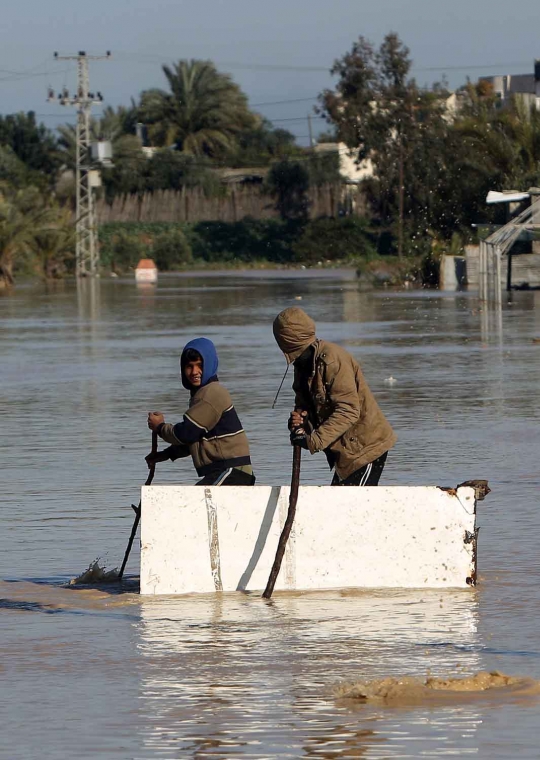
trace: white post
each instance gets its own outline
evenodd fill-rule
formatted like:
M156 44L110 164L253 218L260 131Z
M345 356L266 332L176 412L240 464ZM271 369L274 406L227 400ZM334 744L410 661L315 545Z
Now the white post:
M501 309L502 303L502 296L501 289L502 291L501 276L501 250L499 246L496 246L494 250L496 259L496 279L495 300L497 307Z
M479 250L479 267L478 274L479 294L479 298L482 302L486 300L486 260L487 246L485 242L481 240Z

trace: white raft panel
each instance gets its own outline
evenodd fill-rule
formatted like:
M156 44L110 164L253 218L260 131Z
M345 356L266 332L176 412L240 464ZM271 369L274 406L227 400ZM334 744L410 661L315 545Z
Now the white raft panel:
M434 486L412 487L351 487L301 486L295 520L275 589L300 590L358 587L430 588L463 587L474 585L476 577L476 507L475 490L469 486L449 491ZM142 489L140 591L144 595L197 593L240 590L261 591L266 585L288 509L289 487L254 486L245 487L149 486Z

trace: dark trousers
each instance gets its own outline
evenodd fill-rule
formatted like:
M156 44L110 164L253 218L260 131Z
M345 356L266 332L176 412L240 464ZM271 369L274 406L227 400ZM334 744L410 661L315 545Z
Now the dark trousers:
M377 486L385 465L388 453L388 451L372 462L360 468L342 482L335 472L331 485L334 486Z
M256 479L254 475L250 475L244 471L234 468L230 468L220 473L208 475L204 477L195 484L199 486L212 486L216 485L235 486L253 486Z

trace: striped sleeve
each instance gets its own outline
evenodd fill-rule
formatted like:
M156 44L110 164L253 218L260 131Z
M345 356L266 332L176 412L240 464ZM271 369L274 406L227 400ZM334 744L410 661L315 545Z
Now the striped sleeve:
M167 442L176 446L186 445L188 446L196 442L202 438L206 432L206 428L196 423L185 413L182 422L174 424L164 423L159 432L160 437Z
M183 416L183 420L173 425L166 423L162 424L158 432L161 438L167 442L174 445L191 445L207 435L209 431L213 429L221 417L221 412L214 405L203 398L195 399L189 409Z
M190 451L188 447L184 445L171 445L163 451L163 455L168 455L168 458L172 461L176 461L177 459L186 457L190 455Z

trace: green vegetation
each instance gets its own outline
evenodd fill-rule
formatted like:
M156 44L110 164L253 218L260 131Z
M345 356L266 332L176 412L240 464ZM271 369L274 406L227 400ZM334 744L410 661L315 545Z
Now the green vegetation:
M66 211L51 202L36 187L17 188L2 181L0 185L0 289L13 284L16 262L20 269L48 278L61 276L73 249L73 228L66 216Z
M266 262L284 265L330 263L357 263L361 258L375 255L374 238L365 221L354 217L308 221L271 219L259 220L248 217L236 223L202 222L191 224L157 223L109 223L100 228L101 263L119 272L135 267L140 257L153 257L161 271L179 269L187 265L196 266L237 263Z
M231 76L218 72L212 61L182 60L172 66L162 66L171 92L155 89L142 92L139 112L141 119L148 127L153 144L159 147L175 146L179 151L196 156L222 156L236 146L236 136L245 130L254 128L258 120L248 107L247 98L238 85L232 81Z
M412 77L409 51L396 34L388 34L378 49L362 36L332 67L336 87L320 94L318 111L327 120L327 141L344 143L357 163L370 162L373 174L362 182L360 199L347 190L339 199L328 190L342 185L339 155L300 148L291 133L274 126L250 108L245 94L230 76L218 71L211 61L183 60L162 69L168 87L145 90L127 106L109 107L91 125L93 138L111 140L114 152L113 165L101 167L102 187L95 193L110 204L131 195L126 207L138 209L143 197L158 191L196 189L202 207L206 199L215 198L215 208L230 191L222 179L222 169L265 168L255 180L269 197L260 202L261 216L271 207L277 218L183 224L107 224L100 229L101 266L122 272L135 266L141 256L153 256L161 269L265 261L278 265L348 262L356 264L362 275L386 282L398 269L401 277L434 281L441 252L458 250L476 234L472 224L503 222L504 209L484 205L488 190L523 189L540 184L540 111L528 108L520 99L501 105L488 83L467 84L452 95L443 84L421 89ZM17 272L36 273L45 278L58 277L73 271L75 130L66 124L52 134L30 112L0 116L0 287L12 285ZM136 131L141 123L152 150L145 150ZM320 210L345 216L313 218ZM353 215L359 199L365 218ZM396 265L391 256L410 262Z
M473 235L472 224L480 221L497 222L504 210L485 207L487 191L515 188L526 189L540 181L540 111L526 109L518 99L503 109L488 84L466 85L456 93L455 112L447 102L451 94L443 85L436 84L428 91L421 89L409 75L411 66L409 51L396 34L388 34L378 50L362 36L344 57L335 62L332 72L337 78L336 88L321 93L319 110L327 119L339 140L347 144L359 161L370 159L374 168L373 178L363 183L371 209L372 224L378 226L382 240L391 242L391 249L408 255L429 254L433 240L449 241L456 232L464 241ZM403 188L403 205L400 211L400 184Z
M292 246L296 260L311 263L316 263L320 261L348 261L353 262L362 258L368 260L376 255L375 238L366 220L358 217L351 216L340 218L321 218L313 221L305 226L302 233Z

